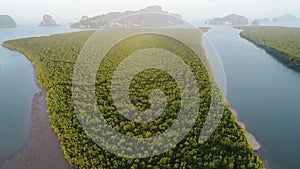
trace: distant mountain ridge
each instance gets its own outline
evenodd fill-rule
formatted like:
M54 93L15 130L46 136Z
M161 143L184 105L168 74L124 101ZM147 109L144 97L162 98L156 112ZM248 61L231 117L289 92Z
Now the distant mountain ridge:
M149 6L145 8L138 11L113 12L112 12L105 14L100 15L90 18L87 16L83 16L79 22L71 24L72 29L73 28L101 28L105 26L110 27L141 27L162 26L166 26L171 25L182 24L184 23L182 19L181 15L167 12L167 11L162 10L162 7L155 5L157 6Z
M12 28L17 26L16 22L14 20L11 16L7 15L0 15L0 28Z
M222 18L217 17L212 19L210 19L205 22L205 24L212 25L247 25L248 23L248 19L244 16L233 14L231 14Z
M272 21L273 22L291 22L300 21L300 18L296 16L289 14L285 14L283 15L282 15L278 17L273 18Z
M265 22L271 22L271 20L270 19L266 17L267 18L258 18L254 20L258 22L260 23Z

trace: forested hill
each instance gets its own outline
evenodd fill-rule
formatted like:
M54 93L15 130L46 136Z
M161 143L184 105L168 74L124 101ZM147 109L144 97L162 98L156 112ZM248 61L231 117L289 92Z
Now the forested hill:
M226 106L223 116L214 133L207 141L201 144L198 141L198 137L207 115L212 94L210 88L214 83L209 82L208 74L198 57L182 44L175 40L156 34L149 34L134 36L122 41L107 53L97 74L95 83L97 102L107 122L117 131L130 137L143 138L157 135L169 128L175 122L180 106L180 89L174 79L167 74L157 69L148 69L138 74L132 81L129 89L131 102L141 111L149 108L149 91L158 88L164 91L168 103L165 110L160 117L150 123L138 123L130 121L119 114L114 105L110 91L110 80L112 72L127 55L139 49L162 47L180 56L193 71L197 81L201 82L199 86L201 107L199 110L195 125L184 140L171 149L162 154L153 157L143 158L124 158L113 154L103 149L92 141L84 131L77 118L72 97L72 79L75 63L82 48L94 31L82 31L84 32L62 34L43 37L6 41L3 45L8 48L24 53L36 65L38 81L41 87L48 89L47 99L49 116L52 126L60 141L65 157L71 165L77 168L90 168L117 169L122 168L139 169L143 168L156 169L164 168L169 169L189 168L194 169L264 169L262 162L254 153L247 141L244 130L240 127L230 110ZM90 112L83 96L79 105L81 110L87 114ZM87 85L78 81L76 85L77 89L85 91ZM86 122L91 124L95 123L100 119L94 118ZM187 30L165 30L180 33ZM111 36L118 34L117 30L112 30ZM179 76L185 77L185 72L179 71ZM82 76L86 75L86 70L82 70ZM131 148L125 151L132 152ZM97 132L97 126L94 131Z
M233 14L231 14L222 18L219 18L219 17L207 20L205 23L211 25L247 25L248 23L248 19L244 16Z
M71 24L71 28L92 28L115 27L155 27L168 26L173 25L184 24L184 22L179 14L171 13L162 9L162 7L156 5L154 6L149 6L143 9L136 11L113 12L92 17L82 16L81 21Z
M240 34L242 37L252 42L258 46L264 49L271 55L280 62L296 71L300 72L300 29L298 28L273 27L239 27L244 30Z

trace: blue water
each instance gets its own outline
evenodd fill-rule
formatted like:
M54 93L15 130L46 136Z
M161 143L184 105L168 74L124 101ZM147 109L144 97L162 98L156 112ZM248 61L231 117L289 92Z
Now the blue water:
M212 27L206 34L212 42L219 54L225 70L227 82L227 98L230 102L231 106L238 112L239 119L246 124L247 130L254 134L258 141L263 146L259 152L262 158L268 160L269 165L273 168L296 169L300 169L300 133L300 74L291 70L275 60L263 50L244 39L240 38L239 33L241 31L230 27Z
M300 162L299 158L300 150L300 110L300 73L297 73L287 68L275 60L269 55L249 42L239 37L239 30L228 27L212 27L206 35L208 36L218 51L225 69L227 84L227 98L230 102L232 107L237 110L240 120L246 124L248 130L256 136L257 140L261 143L262 147L260 151L262 158L266 159L273 168L296 169L300 169ZM21 149L28 142L28 138L30 127L30 118L31 102L34 94L39 90L34 81L33 70L31 63L27 60L25 56L17 52L6 49L0 46L0 159L8 157ZM9 29L0 29L0 43L6 40L26 37L39 36L68 32L79 31L75 29L71 29L67 26L51 27L41 27L30 25Z
M30 127L30 116L32 100L35 93L39 91L39 90L34 81L33 69L31 64L23 54L13 51L12 51L0 46L0 160L8 157L17 152L28 143ZM36 36L41 36L66 32L79 31L75 29L71 29L67 26L49 27L41 27L30 25L26 25L24 26L20 26L16 28L6 29L0 29L0 44L6 40Z

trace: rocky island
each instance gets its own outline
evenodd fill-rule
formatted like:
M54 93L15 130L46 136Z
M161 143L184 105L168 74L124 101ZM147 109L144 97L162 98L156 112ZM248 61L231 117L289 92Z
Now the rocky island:
M104 14L89 18L88 16L83 16L79 22L71 24L72 29L73 28L92 28L113 27L145 27L166 26L173 25L182 24L184 23L181 18L182 17L178 14L170 13L166 11L163 10L162 7L158 6L149 6L145 8L137 11L114 12L112 12L105 14Z
M251 26L258 26L262 23L270 22L272 21L268 18L258 18L256 19L251 22Z
M222 18L217 17L217 18L210 19L205 22L205 24L212 25L247 25L248 23L248 19L246 17L234 14L231 14Z
M293 22L300 21L300 18L297 17L293 15L289 14L286 14L282 15L278 17L273 18L272 21L273 22Z
M254 20L258 22L260 23L265 22L271 22L271 20L270 19L266 17L267 18L258 18Z
M0 28L12 28L17 26L16 22L13 20L13 18L8 15L0 15Z
M40 22L40 26L57 26L56 21L51 17L53 16L48 15L44 15L43 18L44 19Z

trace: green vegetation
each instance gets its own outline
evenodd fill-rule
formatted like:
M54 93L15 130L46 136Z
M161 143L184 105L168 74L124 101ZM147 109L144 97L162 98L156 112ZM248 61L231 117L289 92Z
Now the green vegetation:
M159 118L150 123L138 123L130 121L119 114L112 101L110 79L117 66L130 54L140 49L159 47L176 53L191 69L199 85L201 105L196 123L185 139L172 149L158 156L136 159L119 157L103 149L92 141L83 130L76 116L72 95L72 77L76 60L83 46L94 31L87 31L83 32L72 33L35 38L30 38L8 41L3 44L7 48L23 52L36 65L38 81L41 87L48 89L47 102L49 106L48 111L52 126L60 141L65 157L69 163L77 168L158 168L177 168L242 169L251 168L255 169L264 168L261 161L253 152L247 141L244 130L239 126L230 110L226 107L222 118L214 134L203 144L198 144L198 137L207 115L212 92L210 87L215 84L209 82L208 73L196 55L179 42L163 36L154 34L147 34L134 36L119 43L107 53L98 70L95 83L97 100L99 107L108 123L117 131L131 137L150 137L166 130L175 121L180 105L180 89L172 77L158 69L148 69L139 73L131 82L129 89L131 102L140 110L145 110L149 108L149 93L154 89L158 88L165 92L167 103L166 108ZM85 108L86 104L83 96L81 108L87 115L90 111ZM83 92L87 84L76 82L76 86ZM98 118L88 120L91 124L96 123ZM83 77L88 70L82 70ZM180 75L184 77L184 72L179 71ZM180 32L185 30L175 30Z
M296 71L300 72L300 29L295 28L273 27L240 27L244 30L240 34L242 37L252 42L258 46L264 49L271 55L279 61Z

